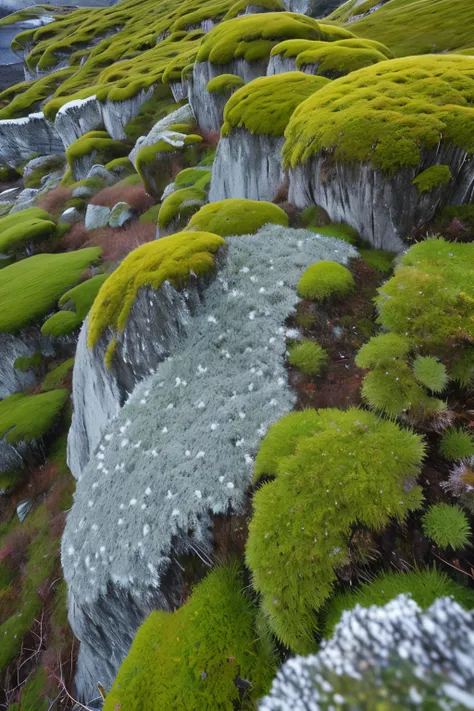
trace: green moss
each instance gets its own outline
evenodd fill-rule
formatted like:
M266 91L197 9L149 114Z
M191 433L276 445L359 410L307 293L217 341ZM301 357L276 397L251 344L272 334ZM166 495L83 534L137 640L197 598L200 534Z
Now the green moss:
M190 187L174 191L163 200L158 216L158 224L160 228L164 229L174 220L179 218L180 222L186 222L205 202L207 198L207 191L194 187Z
M430 0L391 0L376 11L350 25L356 36L375 39L384 43L398 56L404 56L418 54L451 52L464 48L472 47L472 27L474 23L474 7L469 0L438 0L434 3ZM359 7L354 12L359 14Z
M301 298L318 301L322 301L329 298L340 297L347 295L354 289L355 285L352 275L347 268L335 262L325 261L320 261L307 269L303 274L298 284L298 293Z
M17 213L10 214L0 219L0 253L6 254L10 254L19 249L24 249L28 244L46 239L54 235L56 231L56 225L53 218L46 212L40 208L32 207Z
M375 605L382 606L401 594L410 594L415 602L423 609L427 609L437 598L451 596L467 610L474 608L474 595L473 591L449 578L447 574L434 569L418 570L407 572L384 572L371 581L362 585L352 592L338 595L331 600L327 608L324 631L324 638L332 636L335 626L339 622L343 612L352 609L357 605L368 607Z
M29 441L42 437L49 431L56 421L62 409L69 398L68 390L54 390L47 393L36 395L27 395L23 393L17 393L9 396L0 402L0 437L5 437L6 441L13 444L22 440Z
M0 317L0 332L14 332L36 321L53 309L56 302L66 290L80 281L84 270L93 262L100 258L101 248L90 248L73 252L58 254L40 254L15 263L0 270L0 302L2 306Z
M123 143L113 139L104 131L90 131L79 138L67 148L66 153L67 160L74 176L75 168L75 162L88 155L93 155L95 160L99 161L103 164L109 163L112 160L119 157L123 157L128 154L129 148Z
M52 370L46 375L41 386L42 391L47 392L62 387L65 379L68 376L74 365L74 356L73 358L68 359Z
M224 111L224 123L221 130L222 136L227 136L233 128L246 128L250 133L277 136L282 136L293 112L298 105L327 84L328 80L299 72L288 72L259 78L247 84L233 94L226 104Z
M108 274L99 274L83 282L64 293L59 300L60 308L70 302L74 305L75 311L82 321L87 315L104 281L108 278Z
M243 582L241 571L234 565L215 569L195 588L188 602L174 613L161 611L152 613L138 631L129 654L123 663L105 702L104 711L113 711L120 707L131 711L171 709L212 709L216 711L233 711L237 708L250 710L256 708L257 701L268 689L274 669L274 661L271 651L255 633L256 609L247 596L242 592ZM237 679L248 680L244 694L239 689Z
M14 487L21 477L23 473L23 469L16 468L0 473L0 490L3 494L8 493L10 489ZM1 565L0 567L0 578L1 576ZM1 589L1 581L0 579L0 591Z
M396 256L394 253L379 249L365 248L360 248L359 251L360 256L368 266L386 276L392 273Z
M201 208L191 219L188 226L188 230L203 230L213 232L224 237L236 234L254 234L264 225L270 223L288 226L288 217L282 209L271 203L263 201L256 201L238 198L233 198L208 204Z
M64 310L62 311L58 311L45 321L41 328L41 332L45 335L59 338L67 335L76 329L79 328L83 320L73 311Z
M40 352L37 352L32 355L28 357L18 357L14 362L14 369L24 372L32 368L38 368L41 364L43 357Z
M27 682L22 689L21 696L21 711L49 711L50 705L45 690L48 678L46 668L39 668L33 676Z
M472 533L467 515L458 506L451 506L444 503L440 503L429 507L422 519L422 525L424 533L440 547L445 549L450 548L455 549L464 548L468 543Z
M110 173L115 171L128 173L133 174L135 173L135 169L128 156L123 156L115 159L106 164L105 167Z
M144 223L148 222L157 223L158 215L161 205L159 204L154 205L141 215L138 222Z
M418 192L421 194L429 192L438 187L448 184L451 180L452 176L449 166L445 165L435 165L425 170L421 173L413 180L413 184L417 187Z
M131 252L101 287L90 312L88 339L89 347L93 348L102 332L109 326L113 331L123 332L130 312L139 289L147 285L156 290L167 280L176 288L183 288L191 273L201 277L214 269L214 254L226 244L220 236L206 232L182 232L145 244Z
M181 171L177 176L174 183L177 188L192 187L204 190L208 188L211 178L212 170L205 170L195 167L187 168Z
M259 12L264 11L285 11L286 7L282 0L237 0L230 8L223 19L225 20L232 19L240 15L244 14L249 5L253 5L259 8Z
M209 93L226 93L231 92L241 87L245 84L244 80L239 76L232 74L225 74L225 73L213 78L209 81L206 88Z
M366 411L354 409L345 412L335 409L292 412L271 427L261 447L255 463L255 477L272 476L274 480L261 486L254 497L254 508L246 550L247 563L252 572L254 586L263 596L263 607L278 638L297 653L306 653L316 647L312 636L317 624L315 614L332 594L337 569L348 562L351 527L356 523L380 532L393 519L404 520L408 512L419 507L422 499L421 489L417 485L408 492L403 489L406 476L417 477L424 454L424 445L420 437Z
M344 223L334 223L329 225L316 227L310 226L308 229L320 235L341 239L346 242L353 245L358 244L358 231Z
M43 161L41 167L36 168L29 173L24 179L24 186L27 188L34 188L39 189L42 185L42 178L49 174L63 169L64 165L63 159L59 156L50 156L47 160Z
M177 108L178 104L175 104L169 86L160 83L155 90L152 97L145 102L141 107L137 115L127 123L124 129L127 139L135 141L141 136L145 135L149 132L156 122Z
M453 461L470 458L474 455L474 436L468 432L461 429L451 428L444 433L439 445L440 453L446 460Z
M23 117L40 109L41 103L50 96L59 85L68 77L74 73L74 69L68 67L46 76L38 79L32 82L22 82L6 89L0 93L0 120L4 120Z
M293 167L306 161L321 151L327 151L339 162L367 161L390 175L402 166L417 168L421 158L421 151L434 149L440 141L464 148L467 152L474 152L474 134L467 127L471 110L470 97L474 88L474 59L457 55L432 56L389 60L338 79L318 91L296 109L285 132L286 140L283 152L285 165Z
M148 192L153 193L153 185L149 185L149 180L148 171L160 173L158 165L160 156L164 156L172 153L181 154L185 164L189 164L192 160L194 156L194 147L202 141L202 137L194 134L186 135L176 133L175 138L183 145L174 145L163 139L159 140L157 143L140 148L137 154L136 161L137 170ZM166 171L163 171L163 175L160 175L161 180L166 186L167 176Z
M435 357L431 356L417 356L414 361L413 366L413 372L415 379L429 390L435 393L441 393L445 388L448 382L448 377L445 366Z
M312 376L318 375L327 366L328 360L328 356L327 351L314 341L305 338L302 342L291 347L289 351L289 363L297 368L304 374Z
M268 58L273 47L283 40L293 38L315 40L331 40L331 32L322 27L314 20L306 16L288 12L270 12L256 15L245 15L221 23L207 34L200 45L197 55L197 61L209 61L214 64L223 65L230 63L234 59L242 58L248 61ZM348 32L347 36L354 36Z

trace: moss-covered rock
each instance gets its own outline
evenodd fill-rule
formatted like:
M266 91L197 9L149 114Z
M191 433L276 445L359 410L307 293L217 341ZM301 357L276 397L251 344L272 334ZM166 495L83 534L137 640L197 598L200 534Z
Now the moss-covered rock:
M76 181L86 178L89 171L92 166L97 163L105 164L116 158L125 156L128 152L128 149L122 142L111 139L106 131L90 131L82 136L69 146L66 152L67 160L73 176Z
M242 199L230 199L208 204L201 208L191 219L188 226L188 230L203 230L218 234L223 237L240 234L253 234L266 224L271 223L288 227L288 217L282 209L272 203Z
M10 254L24 250L27 245L50 238L56 234L56 224L54 218L47 212L39 208L32 207L24 210L19 213L15 213L7 216L0 219L0 253L5 254Z
M136 165L138 173L142 179L147 190L156 200L160 199L164 189L175 173L177 167L182 168L196 162L195 146L201 142L202 138L195 134L185 134L168 130L163 132L158 142L140 147L136 156Z
M7 442L13 444L20 441L31 441L43 436L48 432L56 421L62 409L69 398L69 392L65 390L53 390L47 393L36 395L27 395L23 393L17 393L6 398L0 402L0 437L5 438Z

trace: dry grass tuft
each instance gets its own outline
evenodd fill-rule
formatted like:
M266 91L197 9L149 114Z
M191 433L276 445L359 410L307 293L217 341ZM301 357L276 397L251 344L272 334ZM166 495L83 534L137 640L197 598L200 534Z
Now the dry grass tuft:
M63 243L66 249L76 250L86 247L99 246L103 249L102 256L106 262L114 262L121 261L127 254L143 244L154 240L156 235L156 225L152 223L146 223L134 222L122 228L114 228L108 227L87 231L83 222L74 224L70 232L63 237Z
M37 205L39 207L54 215L58 215L63 209L64 205L72 196L72 189L60 185L49 191L38 200Z
M153 199L145 190L144 186L140 184L136 185L116 184L116 185L102 189L90 200L91 204L104 206L112 208L119 202L125 202L141 214L150 208L154 203Z

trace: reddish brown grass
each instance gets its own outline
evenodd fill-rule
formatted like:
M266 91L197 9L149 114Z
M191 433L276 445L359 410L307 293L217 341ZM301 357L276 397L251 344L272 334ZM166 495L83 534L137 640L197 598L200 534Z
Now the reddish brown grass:
M192 132L201 136L203 140L198 146L200 152L204 150L216 148L219 141L220 135L220 131L206 131L198 127Z
M145 223L135 222L121 228L113 228L107 227L89 231L85 229L84 223L76 223L68 234L63 238L63 243L67 249L78 249L83 247L100 246L102 250L102 257L107 262L114 262L122 260L127 254L146 242L154 240L156 235L156 225L152 223Z
M125 202L140 214L149 209L154 203L153 198L147 194L143 185L124 185L118 184L113 186L104 188L95 195L91 200L91 204L104 206L112 208L119 202Z
M62 186L58 186L48 192L37 201L37 206L52 214L58 214L61 212L64 205L72 196L72 191L70 188Z

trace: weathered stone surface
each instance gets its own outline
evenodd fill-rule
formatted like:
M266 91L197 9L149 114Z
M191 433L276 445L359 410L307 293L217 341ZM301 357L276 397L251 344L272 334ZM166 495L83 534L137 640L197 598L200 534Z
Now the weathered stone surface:
M175 124L187 124L192 125L195 121L194 115L190 105L186 104L157 122L146 136L139 137L134 147L128 157L136 169L136 158L140 148L157 143L169 129L169 127Z
M284 176L281 160L281 151L284 141L284 137L274 137L263 135L251 134L244 129L233 129L227 137L220 139L212 169L212 176L209 197L210 202L216 201L228 198L243 198L272 201L280 184L283 182Z
M139 113L141 107L153 94L155 88L153 85L147 89L142 89L134 96L128 99L121 101L107 101L102 104L102 113L104 125L106 130L113 139L118 140L124 140L126 136L124 129L127 123Z
M297 71L296 59L293 57L287 58L282 54L277 54L270 57L270 59L267 70L267 75L274 75L292 71Z
M47 121L42 112L37 112L23 118L0 120L0 154L5 162L14 167L18 162L35 154L39 153L43 155L55 154L64 152L64 147L59 135L52 124Z
M65 154L61 155L52 155L40 156L31 160L24 166L23 175L23 179L27 178L36 170L41 170L43 174L43 180L48 177L52 172L56 171L65 166L66 162Z
M437 151L424 151L421 161L417 169L402 168L392 177L385 175L368 164L354 163L350 164L338 163L327 156L316 156L305 164L289 170L289 201L301 208L315 204L324 208L333 222L345 222L355 228L363 239L367 240L374 247L397 252L407 247L405 241L415 229L421 227L433 217L438 208L445 204L454 205L473 202L474 196L474 158L467 155L464 149L441 145ZM442 185L420 195L413 181L416 176L434 164L449 165L453 178L448 185Z
M59 222L65 224L74 224L81 221L83 216L76 207L72 207L67 209L60 215Z
M60 136L66 149L76 140L89 131L96 130L104 128L104 122L101 105L95 95L87 98L74 100L67 103L62 106L57 113L55 120L55 129Z
M104 181L104 186L108 186L113 185L116 181L116 177L101 164L94 164L90 169L87 174L86 178L99 177Z
M109 220L109 225L114 228L121 227L127 222L131 220L134 216L135 212L128 203L124 202L118 202L112 209L110 213Z
M219 131L222 124L222 115L223 111L222 100L222 95L216 92L209 93L206 88L210 80L222 74L232 74L240 76L247 83L258 77L266 75L268 60L261 60L249 63L242 59L237 59L225 65L217 65L210 62L196 62L193 71L193 77L189 89L189 100L198 124L205 131Z
M17 334L7 333L0 333L0 400L14 393L27 388L35 384L35 376L33 370L21 371L14 368L14 361L20 357L30 357L40 351L43 355L52 356L54 352L50 339L42 335L39 328L34 327L23 331Z
M85 218L85 226L87 230L91 230L107 226L111 212L110 208L104 206L88 204L87 206Z

